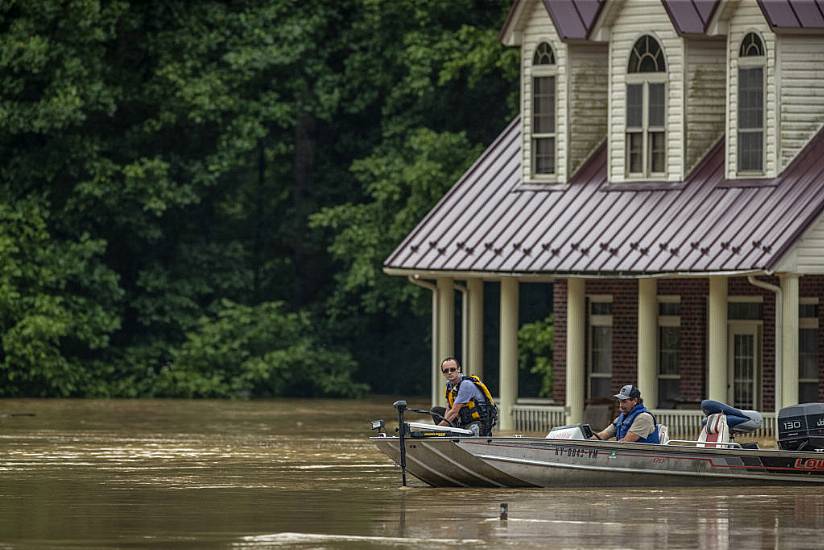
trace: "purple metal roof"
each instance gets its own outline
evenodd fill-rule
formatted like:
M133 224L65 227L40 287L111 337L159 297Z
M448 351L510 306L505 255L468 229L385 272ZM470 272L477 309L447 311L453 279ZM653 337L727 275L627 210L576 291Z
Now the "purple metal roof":
M824 0L758 0L759 5L768 23L773 30L779 32L783 30L817 32L824 31Z
M543 0L544 5L559 35L562 40L586 40L606 0ZM509 27L514 23L513 19L521 4L528 0L513 0L506 20L500 34L501 39Z
M606 0L543 0L544 5L562 40L585 40L588 36L603 5Z
M575 175L569 185L540 187L522 185L520 159L520 124L517 118L385 261L385 268L421 271L569 274L630 274L768 270L774 266L824 208L824 133L822 129L778 179L752 182L724 181L724 143L713 148L682 184L608 184L606 180L606 151L603 145Z
M663 5L667 12L676 31L679 35L692 34L702 34L706 33L710 20L721 0L661 0Z

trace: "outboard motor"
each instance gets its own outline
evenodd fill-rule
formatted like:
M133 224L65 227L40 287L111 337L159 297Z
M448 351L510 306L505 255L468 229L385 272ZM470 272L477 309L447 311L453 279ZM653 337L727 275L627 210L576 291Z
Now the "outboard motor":
M824 403L807 403L783 408L778 413L778 446L784 450L801 451L824 450Z
M705 415L709 416L710 414L723 413L726 417L728 426L731 433L749 433L754 431L761 427L763 421L763 417L759 412L752 410L741 410L720 402L712 400L705 400L701 402L701 408ZM706 422L705 418L702 424Z

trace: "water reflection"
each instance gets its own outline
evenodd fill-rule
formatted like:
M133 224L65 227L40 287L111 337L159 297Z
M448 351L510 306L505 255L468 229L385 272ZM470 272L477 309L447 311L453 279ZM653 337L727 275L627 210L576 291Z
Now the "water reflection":
M392 414L389 398L358 402L289 400L260 402L171 401L0 401L0 546L81 547L110 548L149 546L203 548L322 548L411 547L427 545L532 548L816 548L824 521L824 497L816 487L769 487L648 490L604 488L576 490L530 489L432 489L414 481L411 487L401 490L399 471L368 443L368 419ZM499 520L500 503L509 504L508 521ZM11 412L28 412L35 416L7 416Z

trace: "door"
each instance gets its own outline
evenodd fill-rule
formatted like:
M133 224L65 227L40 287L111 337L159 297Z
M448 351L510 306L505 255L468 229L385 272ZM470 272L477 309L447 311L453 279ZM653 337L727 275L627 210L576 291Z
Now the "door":
M755 323L730 323L728 337L728 400L732 406L743 409L757 409L760 404L759 394L760 384L760 351L759 326Z

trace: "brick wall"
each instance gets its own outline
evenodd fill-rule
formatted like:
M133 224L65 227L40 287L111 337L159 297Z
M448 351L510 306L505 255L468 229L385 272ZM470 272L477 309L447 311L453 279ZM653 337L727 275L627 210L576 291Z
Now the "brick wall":
M697 402L706 397L708 279L662 279L658 281L658 295L676 295L681 297L680 391L684 400ZM585 294L613 295L613 390L617 391L623 384L637 382L637 280L594 279L586 281ZM762 337L761 362L761 410L774 409L775 349L775 293L751 285L746 278L730 278L728 296L761 296L763 300L761 324ZM553 397L559 402L565 402L566 338L566 281L555 281L554 305L555 323L554 377ZM824 329L824 276L808 276L800 278L800 297L819 297L819 325ZM824 331L820 329L818 339L820 380L824 380ZM777 285L777 277L760 277L763 281ZM819 384L819 399L824 400L824 385Z

